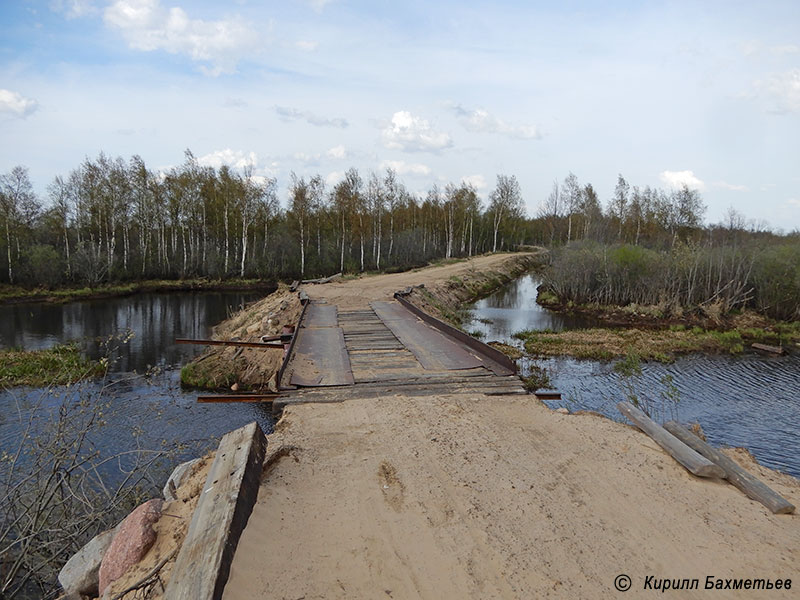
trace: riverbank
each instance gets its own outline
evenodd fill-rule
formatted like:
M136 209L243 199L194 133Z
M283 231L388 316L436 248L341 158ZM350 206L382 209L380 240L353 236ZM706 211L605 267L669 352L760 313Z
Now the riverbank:
M607 360L624 356L633 353L643 360L672 361L678 355L699 352L714 354L740 354L756 343L779 347L789 352L800 346L800 321L776 321L750 310L738 311L724 315L682 311L678 314L659 305L646 306L633 304L627 306L601 305L576 305L562 302L543 286L538 289L537 304L557 314L577 318L596 325L589 327L559 331L516 331L514 337L522 341L527 352L533 356L569 356L582 359Z
M91 300L126 296L141 293L200 291L271 291L277 288L276 283L257 279L238 279L220 280L198 279L185 279L183 280L149 280L93 286L67 287L54 289L40 288L30 289L4 284L0 285L0 304L8 304L38 302L59 303L81 300Z
M671 362L678 355L698 352L740 354L751 347L751 343L766 343L792 348L800 341L800 323L785 324L783 332L760 328L749 328L726 330L709 330L698 327L687 328L681 325L673 325L666 329L629 327L625 328L596 328L560 331L524 331L515 333L514 337L522 341L526 352L532 357L555 356L570 356L575 358L597 360L608 360L634 354L643 360L654 360L662 362Z
M38 387L54 385L66 385L89 378L99 376L106 372L107 363L86 358L76 344L55 345L47 350L25 351L10 349L0 350L0 387L23 386L31 386Z

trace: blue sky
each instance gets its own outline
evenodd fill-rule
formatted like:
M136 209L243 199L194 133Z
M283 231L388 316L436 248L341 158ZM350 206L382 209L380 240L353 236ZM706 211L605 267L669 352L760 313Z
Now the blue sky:
M591 182L605 203L611 195L619 172L633 185L698 187L708 207L707 221L719 222L729 207L784 231L800 228L800 2L461 2L286 0L280 2L157 0L1 0L0 5L0 173L20 164L28 166L37 191L44 195L48 182L102 151L127 158L138 153L152 169L181 164L186 147L207 164L253 165L258 175L278 177L283 202L289 173L322 174L331 184L351 165L365 173L392 166L411 190L422 194L434 182L470 180L486 198L498 173L517 175L531 216L556 181L574 171L581 183Z

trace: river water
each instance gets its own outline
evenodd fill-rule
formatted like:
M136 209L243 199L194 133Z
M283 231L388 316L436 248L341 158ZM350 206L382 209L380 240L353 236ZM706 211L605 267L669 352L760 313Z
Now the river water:
M800 478L800 355L796 352L789 356L775 357L749 352L739 356L693 354L679 358L671 364L642 363L642 376L626 379L614 370L614 362L583 360L564 358L520 360L522 374L528 374L532 365L547 369L553 388L562 393L562 400L545 401L552 409L563 406L573 410L584 409L597 411L617 420L623 420L614 405L630 393L664 407L662 414L668 419L674 407L681 422L699 422L713 446L746 446L762 464ZM591 326L591 322L551 312L536 304L536 290L540 280L530 273L473 306L468 330L481 332L485 341L497 340L521 347L521 343L511 337L513 333L527 329L544 329L559 330ZM671 391L678 400L677 404L660 400ZM671 377L672 387L664 377Z
M24 427L32 418L34 431L43 432L63 402L74 406L80 397L107 404L103 412L106 425L94 433L91 443L104 457L137 448L173 450L172 460L186 460L215 447L221 435L255 420L268 433L274 424L269 407L249 403L199 404L196 400L197 392L180 389L179 368L201 351L203 347L174 344L175 337L201 338L210 336L212 327L246 304L264 296L265 292L224 292L189 292L147 293L118 298L57 304L19 304L0 307L0 347L43 348L76 339L91 356L99 356L112 347L112 364L108 377L80 385L50 389L18 387L0 392L0 449L10 452L18 446ZM109 346L97 342L113 338Z

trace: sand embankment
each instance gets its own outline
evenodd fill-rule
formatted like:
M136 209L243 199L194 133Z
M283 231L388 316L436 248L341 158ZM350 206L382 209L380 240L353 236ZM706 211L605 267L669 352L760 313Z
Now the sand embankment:
M794 598L800 581L800 519L795 515L774 515L727 483L693 478L645 435L634 429L597 416L555 414L531 396L497 397L461 394L442 396L391 395L379 399L289 406L270 437L258 501L239 544L224 597L229 600L266 598L619 598L614 579L624 574L632 579L628 598L660 593L643 587L664 580L698 580L699 589L678 592L680 598L706 598L705 579L793 579L793 590L725 590L720 597ZM423 283L438 304L448 287L464 289L463 277L484 277L509 257L500 255L397 275L385 275L306 288L310 296L348 307L362 306L401 288ZM737 460L797 506L800 502L800 482L756 465L746 453L731 451Z
M460 397L386 397L379 400L288 407L269 442L268 456L258 500L238 547L224 597L228 600L260 598L619 598L614 579L626 573L634 583L629 597L642 597L645 578L699 578L700 590L679 593L682 598L705 597L704 578L791 578L800 585L800 521L796 515L773 515L729 484L693 478L648 438L633 428L591 415L563 415L549 410L531 397ZM734 454L744 466L797 505L800 500L800 485L792 478L759 467L743 453ZM754 591L725 591L725 597L755 598ZM768 597L791 598L797 591L772 591Z

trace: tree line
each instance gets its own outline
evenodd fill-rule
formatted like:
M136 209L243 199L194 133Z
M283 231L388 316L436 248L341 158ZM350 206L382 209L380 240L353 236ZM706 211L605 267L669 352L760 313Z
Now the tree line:
M26 167L19 166L0 176L0 218L4 264L0 280L9 283L56 285L69 282L96 284L109 280L204 277L246 277L275 278L324 274L339 271L404 268L441 257L448 258L507 249L524 242L524 212L519 184L514 176L499 175L485 208L475 188L467 183L433 186L423 198L411 193L392 169L364 176L352 167L341 181L329 188L318 174L309 178L291 175L288 202L284 208L278 200L276 179L254 175L252 170L202 166L188 149L183 164L162 174L149 169L138 155L126 161L101 154L95 159L88 159L65 176L56 176L47 189L46 199L36 197Z
M320 175L306 177L290 174L286 203L279 202L276 179L256 176L251 169L202 166L188 149L182 164L163 173L148 168L140 156L87 159L66 175L54 177L43 199L35 195L25 167L19 166L0 176L0 282L52 286L67 283L95 284L110 280L207 277L255 277L269 279L319 276L331 273L402 269L439 258L465 257L484 252L514 249L522 244L558 247L581 241L629 245L663 251L685 245L711 247L742 244L747 240L773 244L796 240L798 235L779 236L731 209L721 224L705 225L705 206L699 192L686 186L671 190L632 185L620 174L612 195L602 202L591 183L581 184L573 172L556 182L534 216L526 216L520 187L514 175L497 175L495 188L483 200L474 186L462 182L434 185L423 195L412 193L393 171L361 173L352 167L336 185L328 186Z

